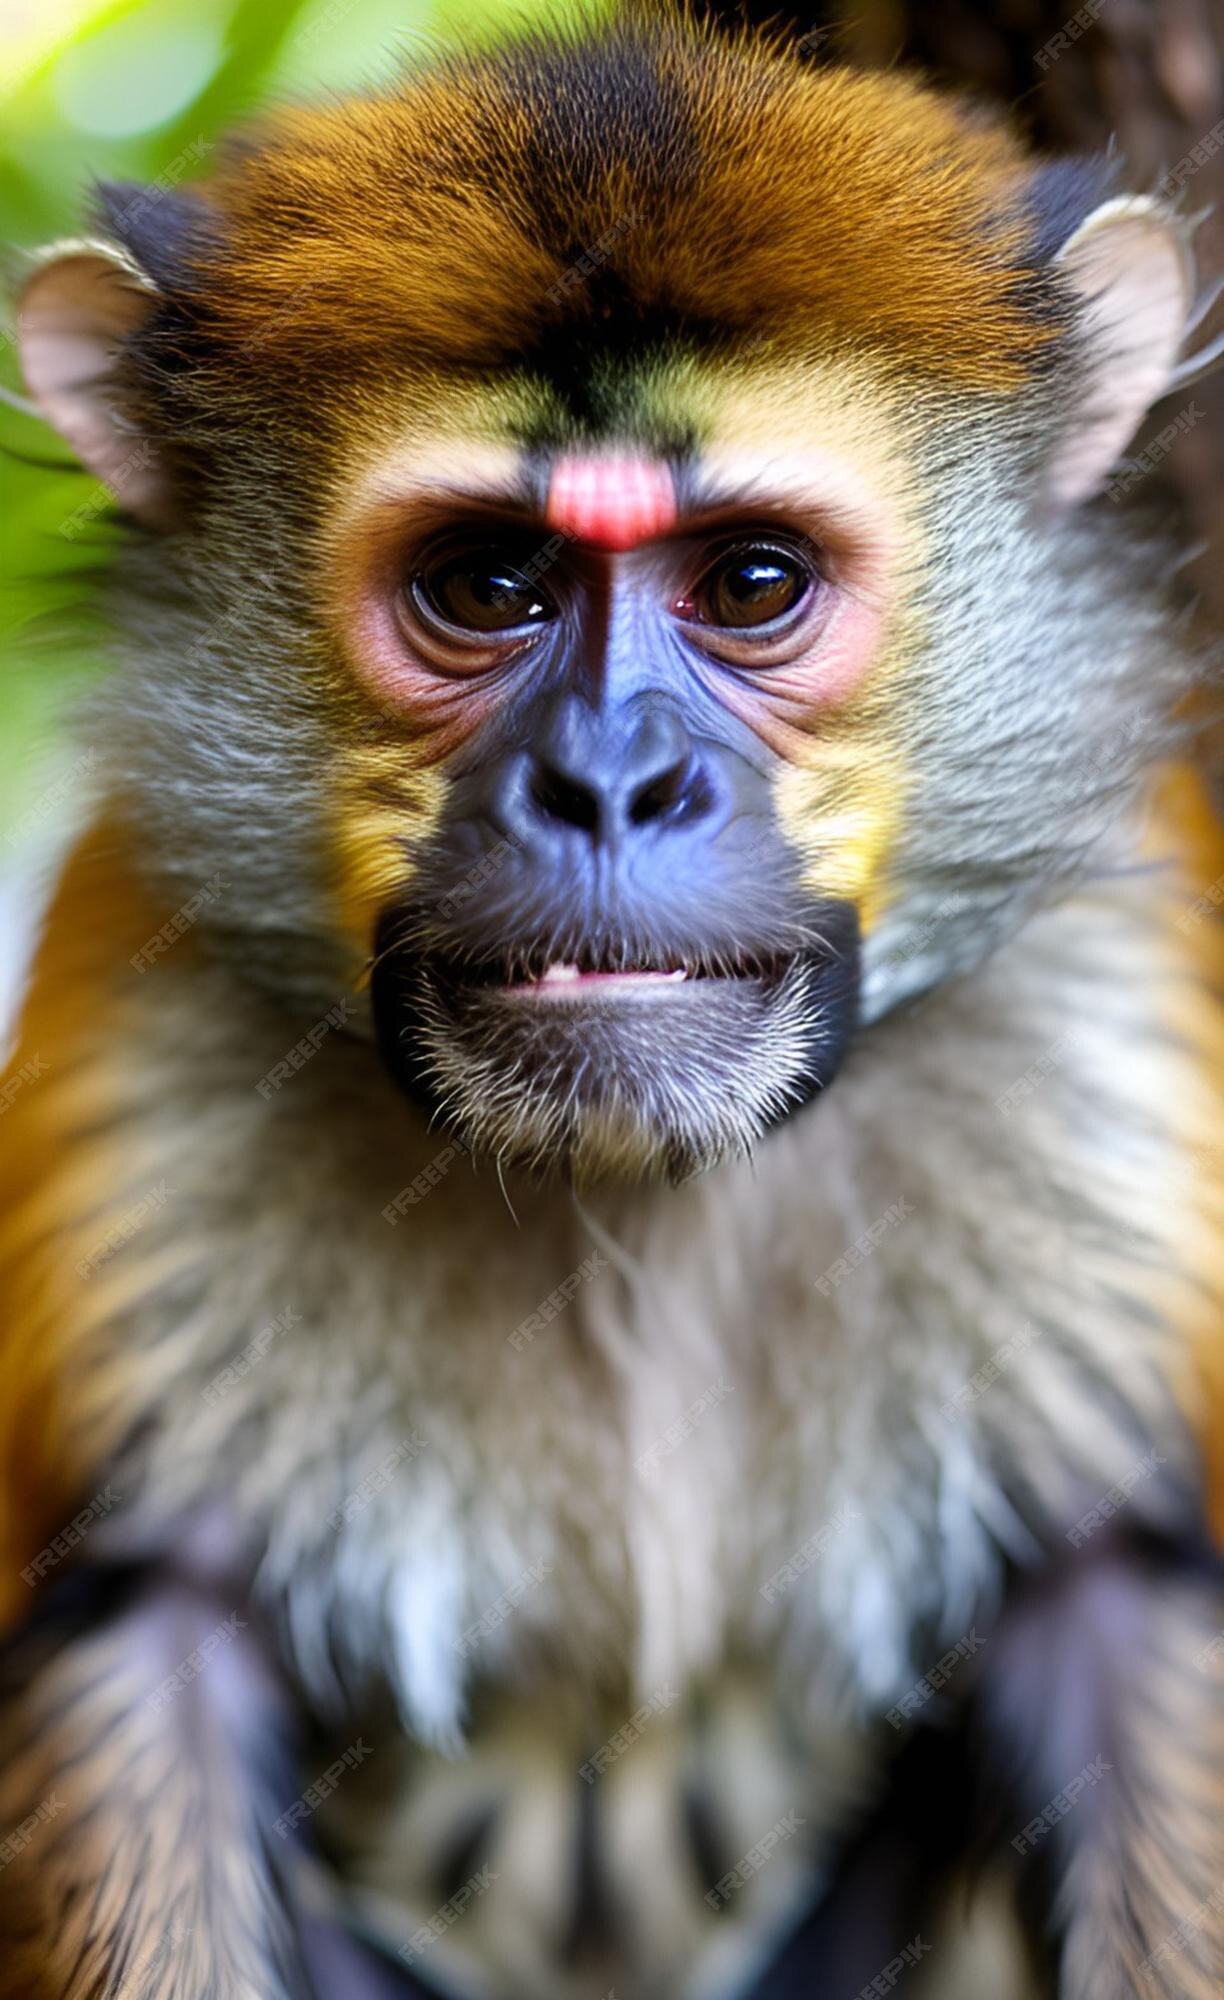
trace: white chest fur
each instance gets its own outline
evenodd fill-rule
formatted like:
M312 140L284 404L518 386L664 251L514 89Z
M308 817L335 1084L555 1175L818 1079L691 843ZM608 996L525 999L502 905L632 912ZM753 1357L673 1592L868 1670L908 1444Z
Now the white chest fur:
M581 1765L644 1710L651 1724L607 1773L607 1796L629 1800L619 1849L629 1863L644 1816L660 1855L692 1741L691 1706L756 1719L723 1732L741 1745L725 1819L749 1845L793 1809L805 1817L804 1865L861 1777L870 1727L987 1613L1003 1549L1022 1558L1128 1469L1144 1426L1176 1450L1151 1273L1182 1253L1174 1124L1194 1077L1157 1025L1137 966L1148 941L1109 907L1060 914L1047 952L1037 928L964 986L872 1031L827 1096L775 1132L756 1157L680 1189L590 1194L501 1186L390 1093L372 1050L334 1038L271 1104L254 1087L284 1046L284 1022L238 1017L230 991L185 1022L160 998L145 1041L159 1038L181 1103L185 1046L202 1077L198 1107L147 1134L139 1173L176 1191L132 1245L127 1266L181 1249L185 1218L203 1217L209 1260L186 1264L174 1307L190 1338L167 1328L165 1283L125 1323L147 1354L130 1376L147 1420L116 1480L150 1528L220 1498L258 1568L258 1590L283 1609L287 1652L318 1699L333 1697L336 1660L389 1685L418 1744L476 1747L472 1779L531 1740L530 1768L573 1803ZM365 1878L429 1848L379 1839ZM414 1778L387 1809L412 1814L424 1793ZM396 1756L388 1747L371 1777L389 1783Z
M1177 1257L1178 1185L1164 1128L1189 1087L1175 1051L1155 1033L1143 984L1101 986L1102 952L1115 947L1134 971L1137 939L1109 907L1059 916L1048 958L1031 933L965 986L871 1032L829 1095L778 1129L756 1156L682 1188L590 1194L502 1186L390 1095L372 1051L334 1039L270 1107L250 1085L266 1068L252 1027L218 1006L200 1121L222 1121L230 1145L200 1147L147 1157L179 1193L138 1247L153 1256L196 1210L231 1251L192 1278L193 1369L159 1405L131 1481L149 1494L151 1517L221 1490L254 1540L264 1587L288 1601L292 1639L307 1679L323 1679L329 1649L389 1670L413 1729L439 1741L458 1736L469 1691L491 1680L577 1683L622 1707L746 1657L769 1665L823 1721L830 1701L885 1707L930 1663L913 1649L962 1635L989 1585L1000 1545L1021 1556L1029 1546L1004 1489L1055 1523L1080 1493L1103 1490L1135 1453L1125 1403L1142 1423L1168 1425L1167 1400L1150 1365L1164 1338L1148 1307L1153 1236ZM279 1315L285 1325L232 1380L222 1374ZM159 1022L181 1088L182 1027L163 1009ZM1106 1173L1110 1228L1105 1245L1091 1196ZM149 1301L148 1344L164 1340L164 1305ZM225 1060L235 1071L231 1095L215 1088ZM1117 1134L1131 1126L1134 1146L1120 1165ZM1094 1369L1110 1397L1083 1395Z

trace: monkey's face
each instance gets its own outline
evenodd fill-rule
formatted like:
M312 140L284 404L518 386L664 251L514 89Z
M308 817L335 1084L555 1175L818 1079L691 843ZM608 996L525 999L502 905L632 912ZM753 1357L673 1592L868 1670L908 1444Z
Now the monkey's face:
M815 871L786 832L779 787L818 716L846 703L873 659L886 557L873 514L827 471L820 520L775 478L768 494L715 460L603 449L464 454L461 471L384 465L351 506L335 551L335 620L346 659L384 714L406 730L412 763L436 774L427 830L400 825L401 882L382 898L375 924L374 1009L382 1047L396 1076L483 1146L546 1166L682 1176L752 1139L831 1080L853 1024L857 999L859 910L844 831ZM372 838L363 808L357 845Z
M684 1174L746 1143L830 1082L852 1027L970 964L1086 865L1159 738L1173 678L1162 617L1117 530L1079 514L1172 372L1190 302L1182 224L1156 202L1110 199L1107 173L1033 167L1005 131L900 79L814 71L774 48L631 10L625 23L428 69L380 101L284 113L224 157L204 190L105 195L107 242L69 245L32 275L19 315L27 381L54 422L145 527L171 533L127 551L126 656L110 744L169 910L218 874L226 892L199 926L250 978L319 1013L370 978L375 1023L395 1074L484 1148L577 1173Z

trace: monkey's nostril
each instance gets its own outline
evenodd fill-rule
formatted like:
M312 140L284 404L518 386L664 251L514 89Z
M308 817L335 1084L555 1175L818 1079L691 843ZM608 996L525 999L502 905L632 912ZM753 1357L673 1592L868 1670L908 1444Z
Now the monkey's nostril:
M548 817L590 832L597 830L600 815L598 798L590 789L548 766L536 770L531 782L531 797L536 807Z
M629 804L629 820L637 826L659 819L678 816L682 813L700 811L705 802L705 787L699 771L695 769L691 760L685 757L641 786L633 795Z
M711 802L710 788L698 762L689 752L666 763L655 757L651 775L634 778L630 770L613 771L605 784L597 777L586 779L575 776L559 762L539 759L528 782L528 797L535 812L557 824L574 828L599 840L612 837L620 826L638 828L696 816L708 809Z

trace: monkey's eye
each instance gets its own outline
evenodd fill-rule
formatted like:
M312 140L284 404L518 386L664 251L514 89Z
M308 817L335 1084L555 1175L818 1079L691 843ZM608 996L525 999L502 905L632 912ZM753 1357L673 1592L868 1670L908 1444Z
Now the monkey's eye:
M794 552L765 544L750 544L724 551L676 607L680 615L723 630L743 631L770 626L798 608L810 594L814 580L810 567Z
M413 580L412 592L421 610L461 632L490 635L514 632L553 619L558 611L546 591L506 551L492 549L455 552L426 564Z

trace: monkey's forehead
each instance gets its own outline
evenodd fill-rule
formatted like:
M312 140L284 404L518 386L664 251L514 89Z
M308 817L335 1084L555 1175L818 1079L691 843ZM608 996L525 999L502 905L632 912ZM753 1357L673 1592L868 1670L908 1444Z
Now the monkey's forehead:
M191 303L222 357L227 348L272 367L313 372L534 375L580 430L607 428L626 381L661 355L843 350L882 356L903 374L1005 393L1041 364L1065 312L1040 250L1042 223L1032 169L1006 129L900 78L814 70L766 45L676 25L645 31L628 25L533 42L412 77L385 98L282 113L232 147L198 203L150 202L133 228L147 240L128 245Z

